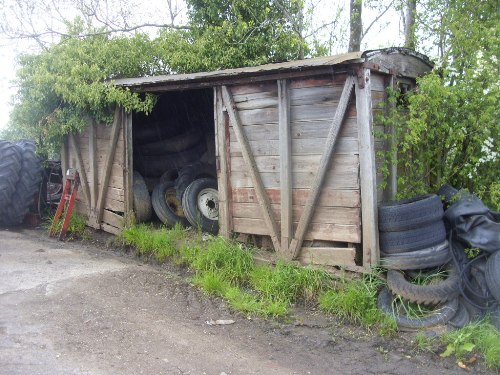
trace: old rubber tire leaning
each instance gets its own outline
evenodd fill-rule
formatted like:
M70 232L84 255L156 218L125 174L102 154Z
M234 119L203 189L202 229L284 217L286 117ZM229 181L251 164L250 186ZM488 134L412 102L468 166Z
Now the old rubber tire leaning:
M196 228L200 228L202 231L214 234L218 233L219 227L218 223L219 211L219 206L217 186L217 180L210 178L202 178L193 181L186 189L182 197L182 205L186 216L191 225Z
M431 224L442 219L444 213L441 201L437 195L432 194L420 196L414 198L397 201L380 205L378 213L378 222L379 230L383 232L394 232L405 231Z
M500 305L500 250L497 250L496 252L489 256L485 268L485 277L488 288L491 294Z
M152 196L152 203L154 211L160 220L165 224L172 227L178 223L188 227L189 223L185 216L181 201L177 197L173 181L166 181L159 184L154 188Z
M398 304L394 302L394 298L388 288L383 288L378 297L378 307L388 315L394 317L394 318L399 328L414 329L424 328L446 323L456 315L458 308L458 298L452 299L438 306L427 315L422 317L410 317L400 313L399 311L395 311L394 308Z
M134 171L133 176L133 201L135 214L137 222L145 222L151 219L152 213L152 209L151 198L146 184L142 176L138 171Z
M408 301L421 304L434 305L457 297L459 293L459 288L460 276L451 262L446 269L447 273L446 278L443 280L425 285L420 285L413 282L407 279L406 275L402 272L397 270L389 270L387 274L387 284L392 293L400 296ZM430 278L431 276L425 274L425 277Z

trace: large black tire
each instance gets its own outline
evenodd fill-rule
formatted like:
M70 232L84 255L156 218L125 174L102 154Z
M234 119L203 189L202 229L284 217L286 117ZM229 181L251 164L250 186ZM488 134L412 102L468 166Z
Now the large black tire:
M426 285L419 285L414 283L410 280L407 280L403 272L395 270L389 270L387 274L387 284L392 293L401 297L411 302L422 304L435 305L457 297L459 293L459 285L460 277L454 266L450 263L447 268L448 272L447 278L439 282Z
M449 320L447 324L454 328L462 328L470 322L470 318L469 313L463 302L463 301L462 297L459 297L458 302L458 309L454 317Z
M15 143L21 148L22 162L21 169L19 174L19 178L16 184L16 189L12 195L10 204L6 207L4 215L2 216L3 224L11 226L21 224L25 216L35 201L42 177L42 170L40 160L36 154L36 146L32 141L24 140Z
M442 219L443 215L443 209L442 204L438 196L434 194L431 194L384 204L379 206L378 215L378 226L380 231L405 231L416 228L421 227Z
M447 323L456 313L458 309L458 298L455 298L440 305L427 316L418 318L411 318L402 314L394 310L394 298L388 288L384 288L380 293L378 297L378 307L387 314L393 316L399 328L416 329L425 328Z
M496 252L489 256L485 268L485 277L488 288L491 294L499 304L500 302L500 250L497 250Z
M219 229L218 219L219 209L217 186L217 181L211 178L202 178L194 181L188 186L184 192L182 199L182 204L186 216L191 225L196 228L201 228L204 232L208 232L213 234L217 234Z
M381 266L387 269L404 270L410 270L423 269L441 266L448 263L451 259L451 253L449 247L448 241L444 241L441 244L425 249L410 252L390 254L381 253Z
M138 146L139 151L142 155L147 156L153 156L179 152L184 151L192 147L198 143L202 137L202 132L198 129L193 129L181 134L171 137Z
M140 173L146 177L159 177L168 170L173 169L179 169L194 162L198 161L205 151L206 150L206 146L205 142L200 142L190 149L180 152L158 156L145 156L138 153L134 154L134 166Z
M390 254L415 251L435 246L446 240L446 231L443 220L440 219L424 226L404 231L386 232L380 232L379 236L380 244L380 250L387 254Z
M179 171L177 179L175 181L175 186L177 193L178 198L182 198L184 192L189 185L195 180L201 178L216 178L216 173L215 166L206 163L198 162L184 167Z
M8 141L0 141L0 216L3 216L4 211L11 201L11 197L15 190L17 181L18 181L22 163L22 156L20 147Z
M152 215L152 207L151 198L146 184L142 176L138 171L134 171L133 176L133 199L135 215L137 222L145 222L150 220Z
M152 199L152 204L155 212L159 219L165 224L169 226L173 226L178 223L180 223L184 226L188 226L189 222L185 216L181 200L177 198L173 181L167 181L157 185L153 190Z

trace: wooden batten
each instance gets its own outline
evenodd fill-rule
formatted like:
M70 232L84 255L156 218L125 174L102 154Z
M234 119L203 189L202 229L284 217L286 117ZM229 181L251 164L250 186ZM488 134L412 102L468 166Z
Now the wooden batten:
M121 118L124 131L124 136L125 140L124 145L124 152L123 156L125 161L124 176L124 209L126 214L130 214L134 210L133 203L133 143L132 120L132 113L126 113L124 109L121 109L122 113Z
M229 139L227 119L227 112L224 107L221 86L214 88L214 118L216 142L216 163L218 183L219 201L219 233L223 236L229 238L232 228L231 224L230 205L230 195L228 190L229 186L229 169L228 165Z
M280 189L281 193L280 197L281 233L281 245L279 254L286 258L290 258L288 249L293 235L292 193L292 171L290 115L290 105L288 85L287 80L278 80L278 98L279 120L279 133L280 147L279 154L280 164L279 168L280 172Z
M362 216L363 250L363 266L368 269L371 265L378 264L379 260L377 198L376 171L375 153L373 128L370 73L370 69L361 69L361 79L363 83L363 88L357 80L355 87L357 114L358 112L359 135L360 172L361 192Z

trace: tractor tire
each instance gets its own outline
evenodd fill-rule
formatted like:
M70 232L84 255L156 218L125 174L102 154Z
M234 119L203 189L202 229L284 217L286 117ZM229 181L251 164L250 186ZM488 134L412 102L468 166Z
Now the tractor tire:
M20 147L13 143L8 141L0 141L0 214L2 214L11 201L11 197L15 190L22 164L22 155Z
M32 141L24 140L15 143L21 149L22 161L21 168L16 186L15 192L12 194L10 204L8 205L2 218L4 225L12 226L22 224L24 217L35 203L35 198L39 190L40 184L42 177L42 170L40 160L36 154L36 146Z

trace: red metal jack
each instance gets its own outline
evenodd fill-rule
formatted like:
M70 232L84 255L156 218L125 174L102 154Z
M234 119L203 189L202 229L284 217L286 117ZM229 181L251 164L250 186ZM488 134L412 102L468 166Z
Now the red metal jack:
M77 194L80 183L79 175L77 170L72 168L67 170L66 175L66 180L62 196L57 208L52 224L49 231L49 236L54 236L56 233L57 227L63 211L65 212L64 220L62 226L61 230L59 234L59 240L62 240L66 234Z

